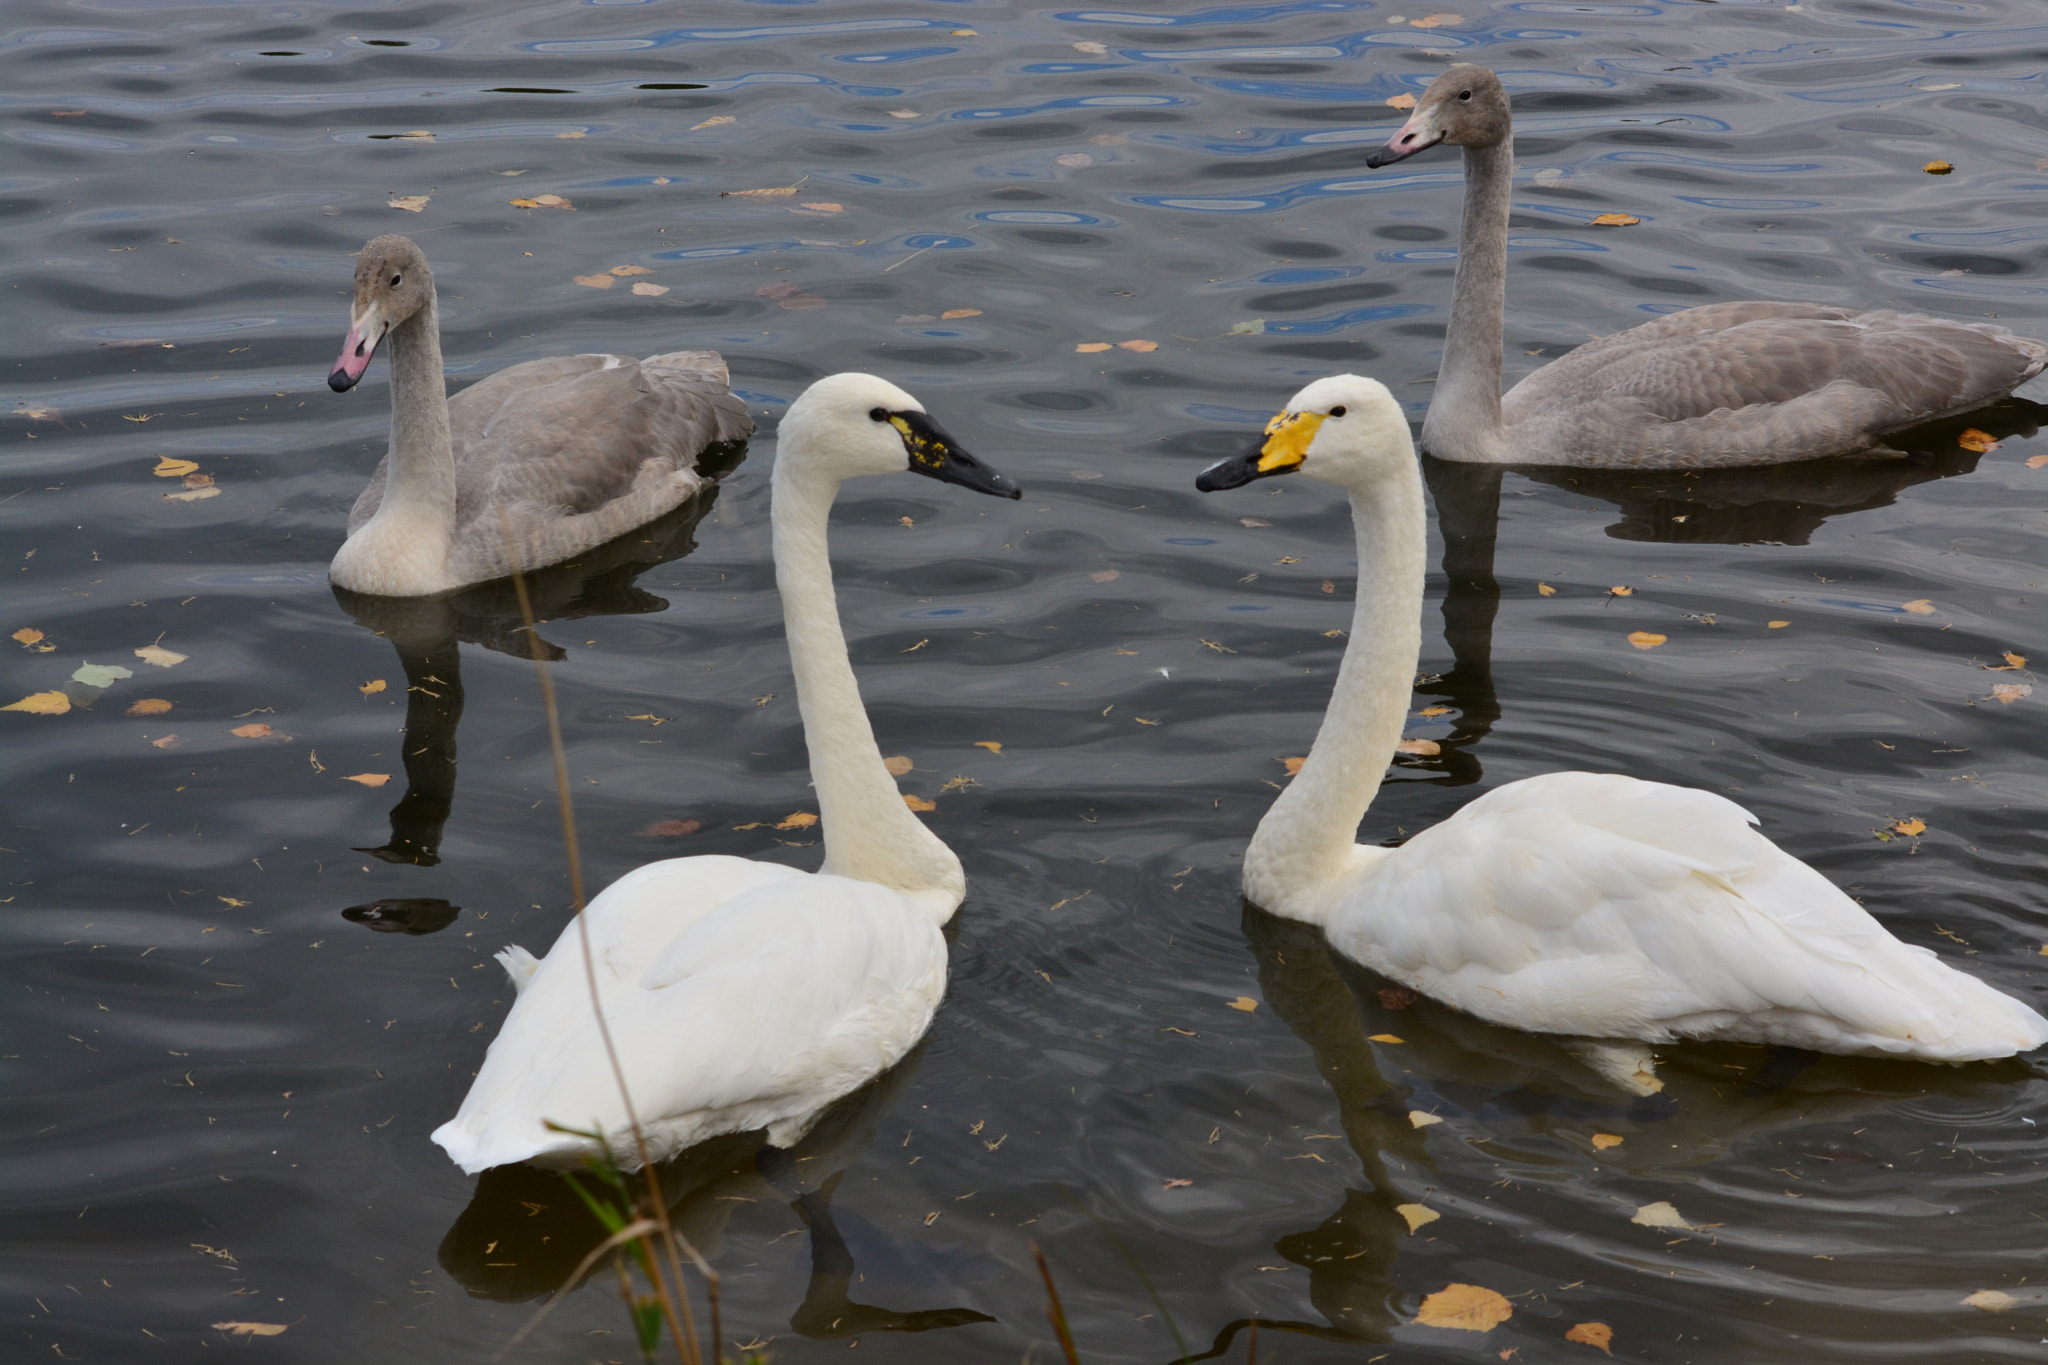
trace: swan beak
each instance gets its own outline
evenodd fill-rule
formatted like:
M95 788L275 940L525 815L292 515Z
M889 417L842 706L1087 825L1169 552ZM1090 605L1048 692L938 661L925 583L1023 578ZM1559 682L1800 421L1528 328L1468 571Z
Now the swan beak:
M1314 412L1284 412L1275 416L1266 427L1264 441L1256 448L1220 462L1201 473L1196 480L1198 490L1208 492L1240 487L1256 479L1293 472L1301 467L1316 434L1326 415Z
M380 311L374 303L360 310L353 319L340 354L328 377L329 387L336 392L345 392L358 383L366 371L377 345L389 329L380 316Z
M1366 167L1376 169L1393 164L1443 142L1445 133L1436 125L1438 110L1435 105L1417 110L1395 135L1384 147L1366 159Z
M909 458L909 469L913 472L988 494L1011 499L1021 499L1021 488L1015 482L962 449L954 439L922 412L907 410L888 414L888 421L899 432Z

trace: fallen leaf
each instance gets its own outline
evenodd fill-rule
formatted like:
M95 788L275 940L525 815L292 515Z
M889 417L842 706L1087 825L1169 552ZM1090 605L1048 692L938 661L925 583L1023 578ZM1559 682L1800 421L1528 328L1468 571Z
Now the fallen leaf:
M213 486L215 481L211 476L201 473L185 475L182 481L186 489L195 489Z
M651 823L637 832L637 836L646 837L669 838L683 837L697 833L702 829L701 823L694 820L668 819Z
M1086 153L1068 153L1059 155L1055 159L1056 164L1071 168L1081 168L1093 164L1093 157Z
M33 649L37 652L49 652L54 651L55 645L39 645L45 638L45 634L39 630L32 627L25 627L14 632L11 638L26 647Z
M1957 437L1957 444L1963 449L1978 453L1984 453L1998 448L2000 443L1996 438L1981 430L1974 428L1968 428Z
M913 770L914 764L912 760L906 756L889 756L883 760L886 771L893 776L901 776Z
M275 733L272 727L266 723L251 723L246 725L233 728L230 733L238 737L251 739L269 737Z
M843 205L831 202L807 202L797 206L801 209L822 214L836 214L844 211Z
M1387 98L1384 102L1386 106L1402 110L1413 109L1417 103L1417 97L1409 93L1401 93Z
M1249 996L1239 996L1227 1002L1230 1008L1246 1012L1251 1012L1257 1010L1258 1002Z
M1566 1340L1595 1347L1611 1356L1610 1344L1613 1336L1612 1329L1607 1324L1596 1322L1577 1323L1564 1334Z
M1320 591L1326 594L1333 594L1335 590L1335 583L1331 580L1323 580L1320 586Z
M1158 349L1157 343L1149 340L1141 339L1134 339L1115 343L1119 348L1147 354Z
M1113 581L1120 577L1120 571L1110 569L1093 572L1089 575L1092 581L1099 583Z
M2025 465L2030 469L2040 469L2048 466L2048 455L2036 455L2028 458Z
M1305 762L1305 756L1301 757L1286 757L1279 760L1283 763L1286 773L1290 776L1297 775Z
M555 136L557 140L575 140L587 138L587 133L583 131L571 131L559 132Z
M186 661L189 656L172 651L153 644L133 650L135 656L154 666L169 668Z
M1078 41L1071 44L1074 50L1091 55L1104 55L1109 50L1103 43L1092 41Z
M719 197L768 197L791 196L798 192L799 185L759 188L736 191L722 191Z
M1624 226L1638 224L1641 220L1637 217L1622 213L1614 212L1600 214L1592 219L1590 225L1601 226Z
M670 291L670 287L646 282L637 282L631 286L631 291L634 295L646 297L654 297L664 295Z
M255 1322L226 1321L213 1323L212 1327L216 1330L224 1331L237 1336L277 1336L287 1331L287 1325Z
M1111 343L1101 342L1088 342L1076 344L1075 350L1079 353L1096 353L1106 351L1112 348Z
M388 200L388 206L392 208L416 213L421 212L430 200L431 195L415 195L413 196L398 196Z
M1652 1228L1691 1230L1693 1225L1687 1223L1672 1204L1666 1201L1658 1201L1639 1207L1630 1219L1631 1223Z
M123 420L138 423L146 423L153 420L154 416L161 414L140 414L136 415L124 415ZM145 345L151 343L135 343L139 345Z
M556 194L548 193L535 196L529 200L515 200L511 202L525 208L545 208L574 211L572 201Z
M1922 168L1924 172L1934 175L1946 175L1952 172L1954 168L1952 164L1944 160L1935 160L1925 164Z
M918 111L907 109L895 109L887 111L890 116L899 119L915 119L921 116Z
M1933 614L1936 609L1930 599L1916 599L1902 604L1903 609L1909 613L1919 615Z
M124 714L131 717L151 716L165 713L171 710L173 705L170 701L158 698L146 698L135 701Z
M62 425L60 409L44 405L28 405L19 407L11 414L37 422L57 422Z
M1408 1112L1408 1117L1412 1127L1418 1129L1444 1122L1443 1117L1418 1110L1412 1110Z
M1241 334L1256 335L1263 334L1266 330L1264 319L1254 319L1233 324L1230 330L1230 334Z
M774 828L781 830L808 828L816 825L819 821L819 817L816 813L798 812L792 814L782 821L777 823Z
M1916 836L1925 832L1927 826L1924 821L1917 818L1908 817L1891 823L1887 828L1893 833L1904 836Z
M1424 1298L1414 1322L1419 1324L1449 1329L1482 1332L1489 1331L1512 1316L1512 1307L1506 1298L1494 1290L1474 1285L1453 1283Z
M1789 620L1772 620L1767 623L1767 629L1776 629L1788 627L1791 623Z
M348 776L342 779L360 784L366 787L379 788L386 784L390 779L390 775L382 773L371 773L367 772Z
M1396 748L1398 753L1416 756L1435 756L1441 753L1441 747L1436 741L1420 738L1407 738L1398 742Z
M1405 1040L1398 1036L1390 1033L1369 1034L1369 1040L1385 1044L1396 1045L1403 1044Z
M1452 708L1445 706L1437 705L1425 708L1418 713L1421 717L1428 718L1451 713Z
M1240 525L1248 529L1270 528L1274 524L1268 520L1255 517L1240 517Z
M614 277L608 273L574 277L574 281L581 286L602 290L610 288L614 282Z
M1398 1011L1411 1007L1419 997L1417 991L1404 987L1381 988L1377 993L1378 1001L1383 1008Z
M2018 1301L2014 1296L2001 1291L1988 1289L1978 1291L1964 1298L1961 1303L1988 1312L2004 1312L2017 1305Z
M33 694L0 708L0 710L17 711L42 715L59 715L67 713L72 707L68 697L63 691L46 691Z
M940 316L942 320L952 320L982 315L982 310L967 308L945 310Z
M1635 648L1639 650L1648 650L1653 649L1667 642L1667 636L1651 632L1637 631L1628 635L1627 640Z
M2030 695L2033 689L2031 684L2011 684L2001 683L1992 685L1990 697L2003 705L2009 705Z
M208 499L219 495L221 490L214 486L203 486L196 488L189 488L184 491L163 495L163 500L185 502Z
M383 692L388 688L385 680L377 679L368 682L360 686L358 690L363 695L367 696Z
M1162 1188L1167 1190L1190 1187L1195 1183L1192 1179L1180 1178L1173 1178L1163 1182Z
M1159 726L1162 722L1152 719L1137 717L1133 717L1135 723L1151 727Z
M1596 1133L1591 1136L1591 1143L1596 1150L1604 1150L1622 1144L1624 1140L1622 1136L1603 1133Z
M936 809L936 802L908 794L904 794L903 799L908 808L914 811L930 811Z
M1633 596L1635 590L1629 585L1614 585L1608 590L1611 595L1619 597Z
M159 477L180 477L197 471L199 467L197 462L165 456L160 458L152 472Z
M711 117L690 127L689 131L695 131L712 127L735 123L736 116L721 115Z
M1003 748L1002 742L992 741L976 741L974 747L981 747L988 750L994 754L1000 755Z
M1451 13L1438 13L1410 21L1411 27L1424 28L1431 28L1439 26L1455 26L1464 23L1464 17Z
M653 273L650 268L639 265L630 264L611 267L609 273L614 276L625 277L644 275Z
M969 28L950 30L950 36L979 36L978 31Z
M179 737L174 733L148 742L153 746L162 749L178 747L180 743Z
M1539 582L1537 589L1540 595L1546 597L1555 595L1557 590L1552 586L1546 583Z
M1407 1223L1411 1234L1427 1224L1439 1220L1442 1215L1422 1204L1410 1203L1397 1204L1395 1210Z
M98 665L87 663L72 672L71 679L92 687L102 689L109 687L116 681L132 677L132 671L124 667L113 665Z
M217 896L216 899L232 908L238 908L247 906L249 902L229 896Z
M1983 666L1988 671L2006 671L2023 669L2027 662L2026 657L2011 651L2006 651L2002 656L2006 662L2001 666Z

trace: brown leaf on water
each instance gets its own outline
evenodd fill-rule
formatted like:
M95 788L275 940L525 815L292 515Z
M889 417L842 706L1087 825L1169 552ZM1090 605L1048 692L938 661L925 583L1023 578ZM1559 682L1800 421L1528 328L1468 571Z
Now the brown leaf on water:
M1574 1325L1565 1334L1565 1340L1595 1347L1612 1356L1610 1345L1613 1335L1611 1327L1606 1324L1597 1322L1587 1322Z
M34 647L45 639L45 634L39 630L32 627L24 627L13 633L11 638L25 647ZM37 652L49 652L46 650Z
M1246 1012L1251 1012L1257 1010L1258 1002L1249 996L1239 996L1227 1002L1230 1008Z
M670 291L670 287L644 282L635 282L631 287L631 291L635 296L654 297L664 295Z
M2031 684L2001 684L1994 684L1989 697L2004 705L2010 705L2030 695L2033 689Z
M608 273L574 277L574 281L581 286L602 290L610 288L614 282L614 277Z
M707 128L735 123L737 121L735 116L723 115L718 115L706 119L690 127L689 131L695 131Z
M746 198L792 196L799 191L801 180L797 185L749 189L737 191L722 191L719 197L742 197Z
M1094 353L1103 352L1113 348L1110 342L1084 342L1076 345L1075 350L1079 353Z
M395 209L417 213L422 212L424 208L431 199L431 195L415 195L411 196L396 196L388 201L388 206Z
M1623 1144L1624 1138L1618 1135L1603 1133L1596 1133L1591 1136L1591 1143L1596 1150L1604 1150Z
M1978 453L1985 453L1998 448L2001 443L1990 434L1975 428L1968 428L1957 437L1957 444L1963 449Z
M1903 609L1909 613L1919 615L1933 614L1936 608L1930 599L1916 599L1902 604Z
M906 756L899 755L886 757L883 761L885 770L893 776L902 776L913 770L914 764L912 760Z
M776 824L774 828L781 830L809 828L818 824L819 818L818 814L807 812L796 812Z
M390 774L366 772L347 776L342 779L360 784L370 788L380 788L390 781Z
M163 749L179 747L181 741L175 733L148 742L153 746Z
M367 697L367 696L383 692L387 689L387 682L382 679L376 679L365 683L358 688L359 692Z
M1946 175L1952 172L1954 168L1952 164L1944 160L1935 160L1927 163L1922 167L1924 172L1934 175Z
M2014 1296L2001 1291L1988 1289L1976 1291L1962 1300L1962 1304L1993 1313L2008 1311L2019 1302Z
M41 715L63 715L72 709L69 697L62 691L46 691L32 694L1 708L0 710L15 711Z
M1625 226L1638 224L1641 220L1637 217L1617 212L1610 212L1601 214L1592 219L1590 225L1601 226Z
M1546 583L1539 582L1537 589L1540 595L1545 597L1554 596L1557 590L1553 586Z
M216 483L212 477L203 473L195 473L184 476L182 482L184 487L188 489L198 489L212 486Z
M1648 650L1653 649L1667 642L1667 636L1657 633L1641 631L1629 633L1627 640L1637 650Z
M1154 351L1158 349L1157 343L1149 340L1141 339L1133 339L1115 343L1119 348L1144 353Z
M188 460L162 456L154 467L152 472L159 477L179 477L196 472L199 468L198 463Z
M695 820L676 819L672 818L651 823L635 833L640 837L669 838L685 837L699 832L702 828L701 823Z
M1435 756L1441 753L1441 745L1433 740L1419 738L1406 738L1398 742L1396 748L1398 753L1414 756Z
M289 1325L256 1322L236 1321L225 1321L210 1324L216 1330L223 1331L236 1336L276 1336L285 1332Z
M549 193L535 196L529 199L515 199L507 201L514 206L529 209L544 208L574 211L573 204L570 200L555 194Z
M844 211L844 206L836 202L806 202L796 207L801 210L823 215L837 214Z
M1286 774L1291 777L1298 774L1305 762L1305 756L1301 757L1285 757L1278 760L1284 764Z
M2030 469L2041 469L2048 466L2048 455L2037 455L2027 458L2026 467Z
M1429 1223L1439 1220L1442 1215L1424 1205L1415 1203L1403 1203L1395 1206L1395 1211L1407 1222L1409 1231L1412 1234Z
M983 310L968 308L947 309L939 316L943 320L954 320L983 315Z
M910 794L906 794L902 797L906 805L910 810L920 812L936 810L936 802Z
M1410 26L1418 28L1432 28L1440 26L1456 26L1465 22L1464 17L1453 13L1437 13L1410 21Z
M1417 96L1407 93L1401 93L1387 98L1384 102L1386 106L1402 110L1413 109L1417 103Z
M1182 1178L1173 1178L1163 1182L1162 1188L1167 1190L1190 1187L1195 1183L1192 1179Z
M1380 989L1377 993L1378 1001L1383 1008L1396 1011L1408 1009L1419 999L1418 993L1406 987L1389 987Z
M169 700L157 698L146 698L138 700L129 706L124 714L131 717L137 717L159 715L170 711L174 706Z
M1089 576L1092 581L1099 583L1113 581L1120 577L1120 572L1113 569L1092 572Z
M653 273L650 268L635 264L613 266L609 272L612 276L625 277L644 275Z
M269 724L257 722L233 728L230 733L238 737L250 739L270 737L276 733Z
M1414 1320L1417 1324L1457 1330L1481 1332L1490 1331L1512 1315L1512 1307L1508 1300L1496 1291L1477 1285L1453 1283L1424 1299Z
M1323 580L1320 585L1320 591L1325 594L1333 594L1335 590L1335 583L1331 580Z

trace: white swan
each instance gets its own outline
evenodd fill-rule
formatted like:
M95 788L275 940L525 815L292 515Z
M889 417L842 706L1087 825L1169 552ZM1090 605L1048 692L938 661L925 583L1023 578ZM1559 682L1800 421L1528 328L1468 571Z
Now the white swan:
M1436 389L1422 432L1422 449L1449 461L1633 468L1701 468L1779 463L1877 449L1884 434L1994 402L2048 366L2048 346L1989 323L1966 323L1916 314L1780 302L1733 302L1683 310L1585 344L1525 378L1503 398L1500 392L1507 232L1514 161L1509 100L1494 72L1458 63L1430 84L1403 127L1366 165L1384 167L1441 143L1464 147L1466 187L1451 313Z
M805 1135L822 1110L901 1058L928 1027L946 984L947 956L941 930L962 901L965 883L959 859L910 812L885 766L860 699L836 609L827 545L828 512L845 477L910 470L1000 496L1019 497L1016 485L961 450L905 391L868 374L840 374L815 382L785 414L772 479L772 527L777 579L827 854L817 874L723 855L649 863L614 882L584 910L605 1019L653 1157L659 1160L711 1136L766 1127L770 1144L787 1148ZM456 1116L432 1136L467 1173L514 1162L572 1164L590 1144L543 1127L543 1120L607 1134L621 1163L639 1165L624 1106L592 1014L580 926L572 921L543 960L513 946L498 955L520 992Z
M1831 883L1754 831L1749 813L1717 794L1607 774L1555 772L1500 786L1395 849L1355 845L1356 830L1402 734L1419 649L1426 534L1422 482L1402 411L1379 382L1345 374L1309 384L1269 426L1263 446L1205 470L1197 485L1207 492L1294 471L1338 484L1351 495L1359 569L1354 623L1327 714L1301 770L1261 821L1244 857L1244 894L1268 912L1322 926L1338 951L1403 984L1498 1025L1598 1039L1720 1038L1955 1062L2014 1055L2048 1042L2048 1021L2020 1002L1899 941Z
M358 259L351 327L327 382L339 393L360 381L381 339L390 337L392 417L389 451L351 511L347 539L332 561L329 578L344 589L382 596L426 596L559 562L665 514L700 490L699 459L710 446L744 439L754 429L743 402L729 392L725 362L713 351L674 352L640 361L604 353L552 358L516 364L447 399L433 275L421 250L406 237L385 234L368 243Z

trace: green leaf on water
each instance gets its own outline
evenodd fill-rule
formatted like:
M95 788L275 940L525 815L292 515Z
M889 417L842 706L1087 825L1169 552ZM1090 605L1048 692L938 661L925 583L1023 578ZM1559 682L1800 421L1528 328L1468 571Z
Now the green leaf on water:
M116 681L134 676L132 671L123 667L111 665L96 665L87 663L75 670L70 679L95 688L108 688Z
M1231 334L1263 334L1267 328L1263 319L1254 319L1234 324L1230 330Z

